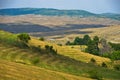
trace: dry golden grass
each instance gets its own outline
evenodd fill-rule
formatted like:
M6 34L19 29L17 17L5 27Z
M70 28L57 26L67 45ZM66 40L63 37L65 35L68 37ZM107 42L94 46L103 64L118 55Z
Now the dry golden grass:
M99 28L92 28L77 30L80 31L87 31L85 32L89 31L87 32L91 31L93 33L88 33L88 35L92 36L90 37L99 36L101 38L103 38L110 42L119 43L120 43L120 25L113 25L115 26L111 26ZM54 43L58 43L65 44L69 39L69 41L73 41L75 38L76 37L82 37L86 34L70 34L68 35L64 35L64 37L62 38L54 39L56 40L52 42ZM54 38L54 36L48 36L48 38Z
M59 54L70 57L71 58L76 59L76 60L88 63L89 62L91 58L93 58L98 62L96 63L101 64L103 62L111 62L111 60L107 58L97 56L87 53L79 51L81 50L77 47L79 46L77 46L74 48L70 46L59 46L53 43L46 42L42 41L32 38L30 42L29 41L30 45L34 45L36 46L40 45L43 49L45 45L49 45L53 46L56 51L57 49L58 54Z
M100 28L86 29L81 30L84 31L92 31L94 32L90 34L92 37L96 35L102 38L108 39L107 40L112 42L116 42L120 43L120 25L115 25L113 26L112 26Z
M49 27L52 26L50 27L60 26L68 24L72 24L70 23L75 24L99 24L108 25L113 24L111 25L119 24L119 21L106 18L89 17L85 18L74 17L62 16L51 16L53 17L49 16L35 15L21 15L19 16L0 16L0 22L3 23L16 23L27 22L35 24L49 26Z
M60 72L53 71L38 67L26 65L21 64L8 61L4 60L0 60L0 80L92 80L92 79L81 77L76 76L68 74L67 74Z

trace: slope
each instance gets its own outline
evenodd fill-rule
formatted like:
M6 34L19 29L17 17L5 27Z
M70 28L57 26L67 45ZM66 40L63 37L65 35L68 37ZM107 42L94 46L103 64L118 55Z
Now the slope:
M0 79L5 80L92 80L92 79L81 77L76 76L68 74L67 74L60 72L53 71L38 67L33 66L25 65L18 63L12 62L5 60L0 60Z
M49 45L53 46L56 51L57 49L58 54L60 54L66 56L67 56L76 60L88 63L89 62L91 58L93 58L98 62L96 63L101 64L103 62L111 62L111 60L107 58L96 56L88 53L82 52L81 53L80 49L76 49L68 46L59 46L53 43L51 43L43 41L38 40L34 38L30 40L32 41L28 42L32 45L38 46L39 45L44 48L45 45Z

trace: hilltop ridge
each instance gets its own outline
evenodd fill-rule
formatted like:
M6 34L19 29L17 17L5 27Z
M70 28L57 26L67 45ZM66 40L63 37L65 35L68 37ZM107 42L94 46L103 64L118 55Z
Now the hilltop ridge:
M11 8L7 9L0 9L0 15L7 15L11 16L24 15L32 14L39 15L54 16L73 16L84 17L88 17L92 16L97 17L109 18L113 19L120 20L120 14L109 13L99 14L92 13L84 10L62 10L50 8Z

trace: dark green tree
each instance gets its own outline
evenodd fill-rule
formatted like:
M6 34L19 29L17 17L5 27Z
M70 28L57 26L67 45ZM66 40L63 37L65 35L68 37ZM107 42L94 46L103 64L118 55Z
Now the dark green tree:
M98 45L96 45L95 41L89 41L87 47L85 51L92 54L97 55L99 55L99 50Z
M91 39L89 35L84 35L83 40L83 44L85 45L89 44L88 43Z
M74 41L75 46L76 45L79 45L80 43L80 38L78 37L76 37Z
M98 36L94 36L93 41L94 41L97 46L99 42L99 37Z

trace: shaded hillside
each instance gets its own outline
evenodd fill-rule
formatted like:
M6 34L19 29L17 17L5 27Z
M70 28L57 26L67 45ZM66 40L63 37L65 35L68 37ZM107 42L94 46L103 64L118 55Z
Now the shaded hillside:
M14 24L15 23L10 23L6 24L0 24L0 29L3 30L8 31L14 33L19 33L28 32L26 33L35 32L49 32L54 30L50 28L45 26L35 24L27 23L22 23L24 24L20 23L22 24L18 23Z
M75 33L80 34L91 33L92 31L91 32L83 31L71 31L74 30L80 29L93 28L99 28L106 27L106 25L94 24L82 24L76 25L78 24L74 25L76 24L69 24L65 25L70 27L63 27L65 26L61 27L63 26L58 27L60 26L52 28L48 26L39 25L30 23L0 23L0 29L3 30L8 31L14 33L20 33L24 32L29 33L36 33L40 32L38 33L42 32L40 35L39 33L38 36L49 36L58 35L68 34ZM33 36L37 36L37 35L35 35Z

